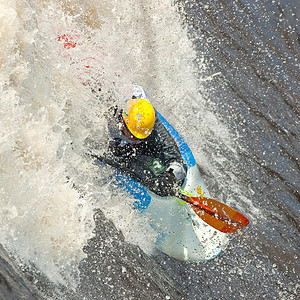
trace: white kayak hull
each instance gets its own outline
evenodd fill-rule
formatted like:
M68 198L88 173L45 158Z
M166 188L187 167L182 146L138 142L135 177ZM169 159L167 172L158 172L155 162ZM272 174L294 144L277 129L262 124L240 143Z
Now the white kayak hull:
M159 234L156 245L157 249L175 259L185 261L205 261L213 259L218 256L225 247L228 240L225 234L216 230L201 220L195 213L189 204L183 202L174 197L160 197L149 191L148 192L151 197L151 201L147 208L141 212L149 217L148 218L151 225ZM182 189L194 195L198 195L197 190L200 185L203 194L203 191L208 198L209 194L204 184L197 165L188 168L186 180Z

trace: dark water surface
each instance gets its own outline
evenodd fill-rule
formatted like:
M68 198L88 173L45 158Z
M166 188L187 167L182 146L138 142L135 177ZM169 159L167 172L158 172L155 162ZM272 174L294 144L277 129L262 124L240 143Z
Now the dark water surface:
M232 242L234 246L216 261L202 266L187 267L170 264L168 270L177 274L177 280L191 300L200 297L204 299L239 298L296 299L299 295L299 251L300 247L299 230L300 173L299 169L300 147L299 104L300 96L299 31L300 3L296 1L187 1L183 7L187 22L191 25L190 33L200 57L204 53L207 66L207 76L218 74L211 80L203 83L210 92L211 109L219 113L221 117L236 133L236 145L239 154L237 160L225 152L232 166L229 170L234 173L244 190L243 195L235 195L231 188L219 190L217 185L211 187L212 194L227 193L243 202L242 196L246 196L259 211L259 215L251 213L248 208L248 215L252 215L251 226L244 236L236 236ZM206 149L214 151L212 158L224 150L220 149ZM224 167L224 179L231 174L226 174L228 167Z
M233 204L251 219L249 228L233 236L227 249L214 261L198 264L178 262L159 253L151 259L138 248L127 243L111 222L106 220L100 211L95 214L95 235L84 249L88 256L80 263L81 283L76 291L64 285L54 292L46 279L31 271L24 275L1 247L0 254L0 299L40 299L45 298L68 299L268 299L299 299L299 276L300 272L299 255L300 243L299 232L300 170L299 166L300 150L300 126L299 110L300 90L299 37L300 1L207 1L180 1L181 12L190 28L189 33L199 57L208 67L205 71L201 70L201 83L209 93L205 96L212 112L228 125L235 136L234 141L235 155L226 145L218 144L208 133L204 149L214 170L204 170L205 179L213 196L225 201L229 198L234 198ZM107 252L105 258L98 256L101 251ZM220 164L220 156L224 163Z

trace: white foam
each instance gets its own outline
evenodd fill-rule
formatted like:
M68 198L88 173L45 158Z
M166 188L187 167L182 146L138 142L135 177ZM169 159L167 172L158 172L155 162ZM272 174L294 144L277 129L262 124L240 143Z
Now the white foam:
M1 93L0 114L0 242L10 251L26 262L31 261L54 281L61 280L60 273L73 263L78 263L83 256L82 248L93 234L93 208L100 207L130 242L140 246L147 254L152 252L156 235L146 224L146 220L136 214L130 206L133 200L127 195L120 195L118 191L112 191L109 181L109 171L95 166L81 155L87 150L85 143L87 138L96 140L100 148L105 148L107 140L106 124L103 115L109 105L121 99L116 98L108 104L106 98L121 85L134 82L144 87L151 101L157 108L187 140L194 150L199 144L199 139L192 138L207 119L193 117L206 113L193 63L196 56L176 7L171 0L139 1L130 0L116 1L58 1L28 1L0 0L0 89ZM65 34L75 38L77 47L66 49L57 39ZM102 90L97 97L91 93L88 83L94 84L101 80ZM213 126L219 122L215 119L210 118ZM200 69L205 67L198 61ZM224 125L223 132L227 133Z

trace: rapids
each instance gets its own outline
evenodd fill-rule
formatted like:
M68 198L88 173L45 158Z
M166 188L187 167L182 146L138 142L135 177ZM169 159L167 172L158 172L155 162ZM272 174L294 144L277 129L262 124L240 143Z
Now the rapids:
M299 112L300 78L299 27L300 3L292 0L263 1L247 0L232 1L110 0L0 0L0 251L0 299L254 299L296 299L299 295L299 201L300 179ZM215 260L203 263L178 262L156 251L154 245L156 234L147 223L147 219L132 209L133 198L114 188L109 167L96 167L85 153L105 149L108 135L103 117L110 105L121 100L120 87L132 82L142 85L157 109L180 133L193 151L212 196L237 209L251 220L249 227L231 236L227 249ZM67 38L70 46L63 47Z

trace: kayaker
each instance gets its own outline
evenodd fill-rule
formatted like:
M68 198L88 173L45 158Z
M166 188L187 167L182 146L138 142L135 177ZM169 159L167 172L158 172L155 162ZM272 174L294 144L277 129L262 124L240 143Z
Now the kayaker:
M111 109L108 118L108 127L111 138L107 152L103 157L102 161L124 171L129 174L159 196L175 195L185 179L187 168L182 158L178 147L173 139L158 117L144 90L138 86L132 87L132 95L126 102L122 108L116 106Z

